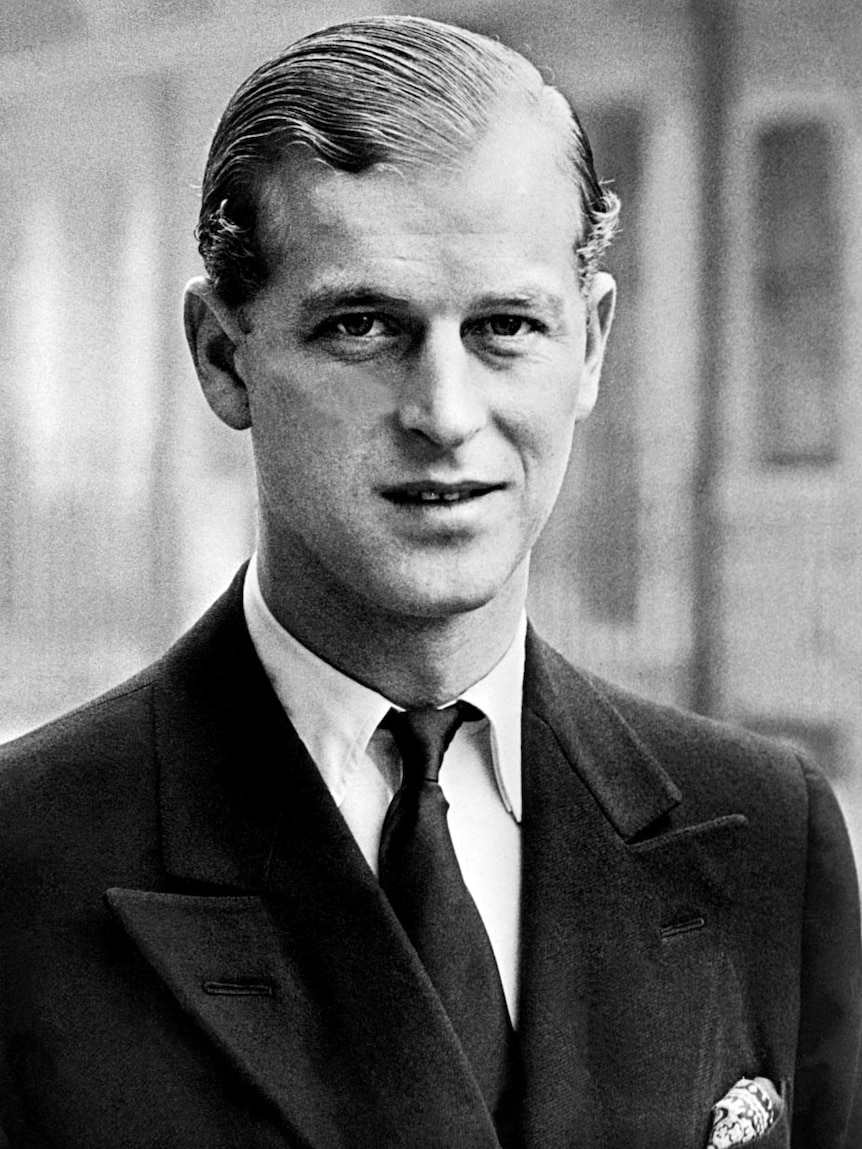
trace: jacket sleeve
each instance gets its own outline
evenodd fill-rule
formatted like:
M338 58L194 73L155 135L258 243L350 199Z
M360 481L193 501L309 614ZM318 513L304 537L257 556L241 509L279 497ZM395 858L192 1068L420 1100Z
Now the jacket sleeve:
M801 963L801 1008L793 1106L792 1145L801 1149L858 1149L862 1144L862 1084L860 1080L862 1033L862 944L857 877L852 851L841 811L829 785L818 772L803 761L809 796L808 844Z

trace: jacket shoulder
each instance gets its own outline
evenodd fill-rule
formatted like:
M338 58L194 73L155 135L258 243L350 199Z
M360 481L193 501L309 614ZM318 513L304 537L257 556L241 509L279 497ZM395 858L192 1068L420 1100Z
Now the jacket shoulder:
M0 748L0 841L9 880L17 874L22 888L45 872L62 872L74 854L84 866L83 856L107 851L112 841L131 840L125 830L118 834L117 827L151 820L140 815L143 810L156 811L151 688L145 677L139 678Z
M45 836L39 824L49 823L55 814L59 824L69 825L79 818L95 825L97 808L112 822L121 816L122 808L140 807L142 797L152 805L155 783L158 712L162 701L182 694L199 680L202 668L219 660L226 636L241 626L241 571L226 594L159 659L119 685L56 719L0 747L0 837L5 841L20 838L31 828L38 838Z
M115 687L36 729L0 746L0 791L15 785L22 773L38 773L56 763L115 761L119 756L125 759L139 751L149 751L152 741L154 697L160 690L171 690L196 676L201 665L209 662L220 638L241 620L241 591L243 567L227 592L159 659Z
M0 794L16 786L25 775L32 774L35 779L58 762L69 764L86 760L93 761L105 757L113 759L119 754L127 754L148 743L147 733L150 726L150 697L152 689L152 670L148 668L123 684L55 719L15 739L0 746Z
M692 819L716 816L732 797L749 809L758 807L780 818L806 816L810 787L829 789L818 767L796 745L755 733L733 723L699 715L673 705L656 702L572 665L548 644L534 638L534 653L543 663L543 680L552 684L555 711L577 727L585 710L603 713L611 725L624 732L631 745L657 763L684 795L685 808Z

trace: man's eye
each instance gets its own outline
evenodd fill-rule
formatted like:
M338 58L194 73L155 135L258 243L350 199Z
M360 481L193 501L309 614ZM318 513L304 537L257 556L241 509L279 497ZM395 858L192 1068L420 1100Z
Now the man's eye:
M484 322L487 333L495 337L510 338L529 334L536 330L537 324L522 316L512 315L495 315L487 318Z
M351 313L334 317L327 326L332 334L356 338L361 338L372 334L381 335L386 333L387 327L374 313Z

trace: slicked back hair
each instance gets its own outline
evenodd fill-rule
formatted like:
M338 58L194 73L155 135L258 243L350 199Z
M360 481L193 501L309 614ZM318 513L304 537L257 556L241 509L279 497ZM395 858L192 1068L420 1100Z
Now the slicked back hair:
M232 97L216 130L205 170L197 236L206 271L219 298L234 308L250 302L270 278L262 214L264 179L281 164L290 163L289 149L298 145L309 148L319 161L342 172L360 173L381 165L455 165L492 129L498 117L518 109L555 126L560 138L560 169L571 176L580 211L580 234L574 239L582 288L587 288L615 231L619 210L618 197L598 182L588 138L567 100L523 56L496 41L460 28L420 17L384 15L329 27L303 38L251 74Z

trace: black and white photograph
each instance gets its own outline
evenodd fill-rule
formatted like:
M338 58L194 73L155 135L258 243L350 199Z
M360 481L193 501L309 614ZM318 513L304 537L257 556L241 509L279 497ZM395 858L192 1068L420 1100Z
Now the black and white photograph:
M858 0L367 0L3 0L0 24L0 1149L858 1149L862 1149L862 10Z

